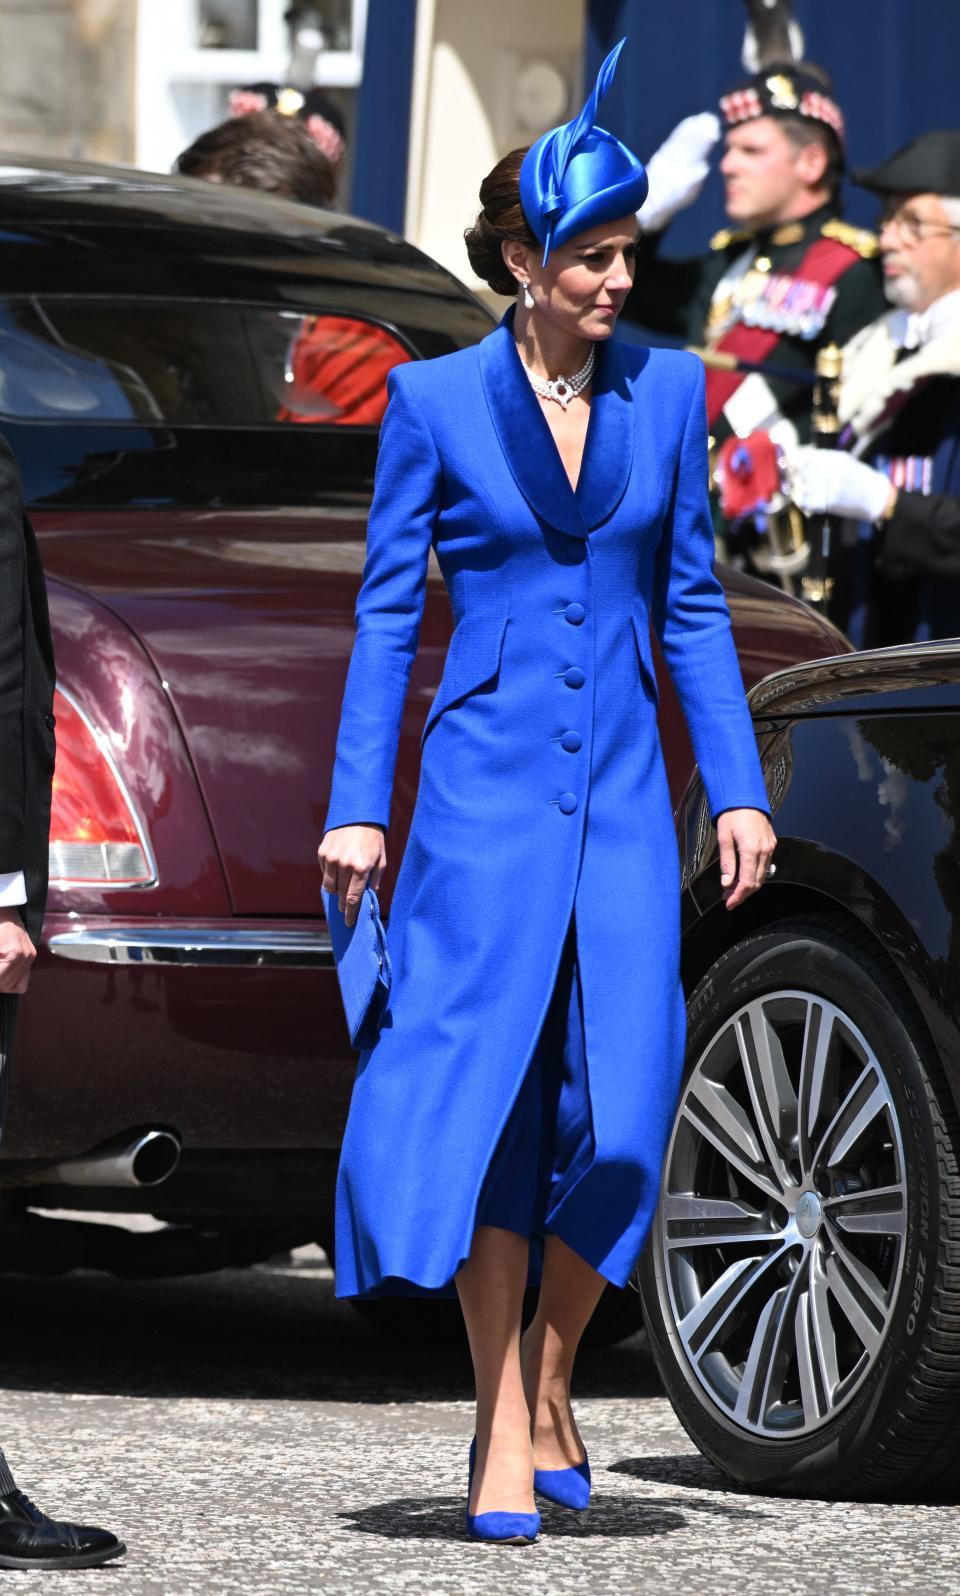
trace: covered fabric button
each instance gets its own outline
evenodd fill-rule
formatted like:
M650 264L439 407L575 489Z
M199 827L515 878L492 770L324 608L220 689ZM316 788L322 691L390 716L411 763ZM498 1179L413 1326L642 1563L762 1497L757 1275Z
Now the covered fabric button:
M585 617L585 608L581 603L574 601L567 605L564 611L564 617L571 625L580 625L583 621Z
M580 667L574 666L566 670L563 677L565 684L572 688L578 688L582 687L585 681L585 673Z
M564 750L572 753L580 750L582 746L582 740L579 734L574 731L568 731L561 737L561 745Z
M577 809L578 801L575 794L567 792L562 794L559 798L558 802L560 810L565 814L571 814Z

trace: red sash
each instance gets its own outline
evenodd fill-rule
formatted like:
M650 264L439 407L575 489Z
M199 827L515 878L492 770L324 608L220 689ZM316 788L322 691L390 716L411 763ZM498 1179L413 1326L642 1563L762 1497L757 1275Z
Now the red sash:
M807 250L792 276L825 287L832 286L859 257L848 245L829 238L817 238ZM780 330L749 326L740 320L711 347L717 351L733 355L738 359L759 365L768 360L783 335ZM708 368L706 374L708 424L713 427L730 398L744 380L747 373L736 371L731 372Z

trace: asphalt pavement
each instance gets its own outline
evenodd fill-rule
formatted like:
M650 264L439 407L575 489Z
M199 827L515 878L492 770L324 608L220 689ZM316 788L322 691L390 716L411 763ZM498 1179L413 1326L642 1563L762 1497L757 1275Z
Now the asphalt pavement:
M130 1284L91 1274L55 1279L8 1277L3 1282L2 1441L21 1486L48 1512L109 1526L128 1542L128 1557L93 1574L7 1575L46 1596L89 1586L120 1596L278 1596L317 1592L460 1596L574 1596L643 1591L655 1596L905 1596L960 1592L960 1517L952 1505L852 1505L780 1500L734 1492L692 1448L663 1397L641 1339L582 1356L577 1409L594 1464L595 1500L583 1518L546 1506L542 1539L530 1549L489 1548L465 1542L462 1521L471 1414L468 1365L462 1348L441 1352L379 1335L333 1297L330 1273L316 1248L273 1265L192 1279Z

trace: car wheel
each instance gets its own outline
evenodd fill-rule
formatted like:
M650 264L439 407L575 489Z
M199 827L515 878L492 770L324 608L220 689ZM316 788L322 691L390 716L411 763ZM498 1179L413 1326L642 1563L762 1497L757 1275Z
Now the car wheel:
M867 933L832 918L812 917L779 923L741 941L715 963L688 1001L687 1072L665 1162L659 1207L640 1267L641 1292L652 1350L676 1413L700 1451L747 1487L823 1496L864 1497L955 1487L960 1446L960 1127L941 1068L909 996Z

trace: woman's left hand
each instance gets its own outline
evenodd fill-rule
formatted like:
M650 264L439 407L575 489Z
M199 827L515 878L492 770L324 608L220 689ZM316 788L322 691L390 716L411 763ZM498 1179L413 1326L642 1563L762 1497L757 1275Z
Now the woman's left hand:
M748 808L726 810L718 816L717 824L722 886L729 890L725 907L732 910L763 885L777 839L767 816L759 810Z

